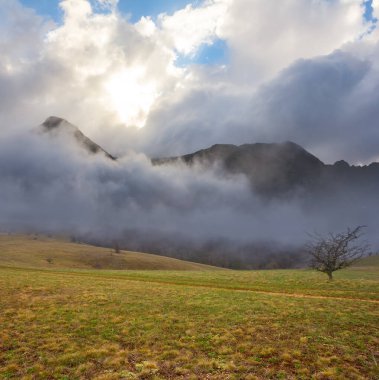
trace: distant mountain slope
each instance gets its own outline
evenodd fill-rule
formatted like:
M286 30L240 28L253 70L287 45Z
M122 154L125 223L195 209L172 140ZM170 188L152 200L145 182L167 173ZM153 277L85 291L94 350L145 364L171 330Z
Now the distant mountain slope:
M101 147L86 136L75 126L63 119L55 116L50 116L42 123L41 127L44 132L51 133L60 133L62 132L71 134L79 144L85 148L89 152L94 154L98 153L102 153L106 155L109 159L115 160L116 158L107 152Z
M137 252L123 251L119 253L115 253L113 248L104 248L83 244L73 243L63 240L54 239L40 236L14 235L0 235L0 266L44 268L98 269L149 270L214 270L219 268L162 256Z
M263 195L270 196L281 196L299 189L311 191L332 191L337 187L342 186L366 188L379 188L379 163L373 163L368 166L351 166L344 161L339 161L332 165L327 165L298 145L292 142L274 143L269 144L265 143L246 144L239 146L224 144L214 145L209 148L201 150L191 154L175 157L153 159L152 164L157 165L165 165L183 162L189 165L199 164L208 167L218 164L228 173L246 175L250 181L254 190Z

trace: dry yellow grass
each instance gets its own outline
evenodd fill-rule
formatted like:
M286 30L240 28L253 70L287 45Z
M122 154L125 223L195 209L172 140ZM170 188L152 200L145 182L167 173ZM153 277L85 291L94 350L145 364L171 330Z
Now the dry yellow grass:
M155 255L143 253L126 251L120 251L120 253L115 253L113 249L97 247L85 244L72 243L64 239L48 238L49 237L30 235L9 235L5 234L0 236L0 265L3 266L60 269L58 268L79 269L96 269L151 270L212 270L217 268L201 264Z
M320 273L300 270L284 271L200 271L196 272L154 271L50 270L22 268L0 268L0 380L69 380L108 379L165 380L169 379L248 380L373 380L379 378L379 357L378 304L379 280L364 271L341 271L332 284ZM290 294L270 294L272 290L277 291L279 285ZM325 291L338 294L338 298L322 298ZM313 296L294 297L292 291L302 295L309 294ZM267 293L254 291L261 286ZM242 286L253 290L238 290Z
M174 264L201 267L207 267L152 255L124 252L118 255L110 250L49 239L20 236L0 236L0 379L43 380L129 379L148 380L182 379L237 380L241 379L268 380L293 380L371 380L379 378L379 333L378 329L379 269L377 257L365 259L355 267L337 272L334 281L330 282L320 272L305 270L241 271L214 270L202 271L137 271L91 270L88 260L105 256L131 258L140 266L142 257L161 263L167 259L172 270Z

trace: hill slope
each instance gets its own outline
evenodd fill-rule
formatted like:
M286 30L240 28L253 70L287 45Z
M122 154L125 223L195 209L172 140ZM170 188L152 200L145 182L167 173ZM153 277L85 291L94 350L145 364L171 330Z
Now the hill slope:
M378 254L370 256L361 259L352 265L351 269L359 270L370 271L376 270L374 271L379 271L379 254Z
M137 252L123 251L116 253L110 248L97 247L85 244L72 243L67 241L42 237L19 235L0 235L0 266L26 267L41 268L100 269L163 270L212 270L218 268L201 264L155 255Z

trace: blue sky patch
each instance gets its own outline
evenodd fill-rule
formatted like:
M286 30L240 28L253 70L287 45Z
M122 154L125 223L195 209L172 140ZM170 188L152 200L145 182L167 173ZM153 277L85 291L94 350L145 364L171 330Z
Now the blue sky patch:
M203 2L199 0L156 0L119 0L118 7L119 11L125 14L130 14L130 21L134 23L138 21L141 17L145 16L149 16L155 19L159 14L164 13L171 14L183 8L189 4L193 4L193 6L197 6Z
M136 22L143 16L150 16L155 19L160 13L166 13L171 14L185 7L186 5L191 4L194 6L198 6L202 4L204 0L119 0L118 7L120 11L125 14L129 14L131 18L131 22ZM35 9L37 13L43 16L50 17L57 21L61 19L62 14L58 6L60 0L20 0L23 5ZM377 21L373 16L372 0L367 0L364 2L365 6L365 11L364 16L367 21Z
M378 20L374 17L372 3L374 1L370 0L366 0L364 3L365 9L364 16L365 20L371 23L371 25L369 28L368 32L364 34L369 34L375 30L377 26ZM362 38L365 36L363 35L361 38Z
M166 13L171 14L189 4L196 6L200 5L204 0L123 0L119 0L118 8L121 13L130 16L130 21L134 23L138 21L143 16L149 16L154 19L161 13ZM60 22L63 14L59 8L59 0L20 0L24 6L35 9L38 14L47 18L52 18L55 22ZM95 11L101 11L101 8L94 6ZM96 2L92 0L91 3L95 6Z
M21 0L20 2L26 7L34 9L39 15L48 18L52 18L55 22L59 22L63 16L63 12L61 10L58 5L60 0Z
M378 21L374 18L373 13L372 0L366 0L364 4L365 5L365 9L364 18L368 21Z
M227 64L229 61L228 51L228 47L226 41L222 39L216 39L211 45L203 44L199 49L195 56L191 57L189 56L179 55L175 63L179 67L184 67L193 64L212 65L216 65Z

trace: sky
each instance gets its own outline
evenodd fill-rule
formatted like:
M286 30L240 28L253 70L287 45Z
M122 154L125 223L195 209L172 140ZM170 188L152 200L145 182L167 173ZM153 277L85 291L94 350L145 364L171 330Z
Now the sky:
M328 164L342 159L357 165L379 161L379 0L205 0L189 1L147 0L0 0L0 222L15 226L36 225L47 228L89 231L108 231L113 228L120 232L126 225L138 229L158 228L168 234L187 231L190 236L221 237L246 241L254 228L255 237L269 238L281 226L280 239L288 243L313 228L345 228L347 223L370 224L364 219L374 220L379 214L375 201L370 208L355 202L349 216L340 221L337 217L346 204L334 212L309 214L298 201L272 205L268 208L260 202L243 179L220 179L217 173L190 172L182 168L160 169L151 166L149 159L188 153L220 143L235 144L294 141ZM66 119L120 160L118 164L83 156L67 136L55 141L35 133L37 126L52 115Z
M275 142L291 140L303 146L326 162L344 159L357 165L379 159L376 144L378 137L376 101L378 77L378 1L340 0L275 1L243 0L153 0L0 0L1 52L0 105L2 129L24 129L39 124L50 115L60 116L79 126L84 132L115 154L122 155L132 150L152 156L183 154L218 143Z
M172 14L189 5L197 6L201 4L201 0L192 1L188 0L122 0L117 2L117 11L132 23L137 23L143 17L149 17L156 20L159 15L164 13L168 14ZM188 57L183 55L178 57L177 62L178 66L183 66L194 63L203 64L216 64L227 63L227 47L224 40L220 39L215 39L213 43L209 45L202 46L195 56ZM57 24L62 23L64 14L59 6L60 0L21 0L21 3L25 6L33 9L44 18L54 20ZM100 6L96 1L92 1L91 4L97 12L102 12L106 13L109 9Z
M185 7L186 5L199 3L199 1L183 0L137 0L119 0L117 6L118 10L126 15L131 22L136 22L143 16L149 16L155 18L162 13L167 13L171 14ZM47 17L52 17L56 22L61 22L62 18L62 13L59 9L59 4L60 0L22 0L21 3L25 6L35 9L38 13ZM92 1L92 5L96 7L96 1Z

